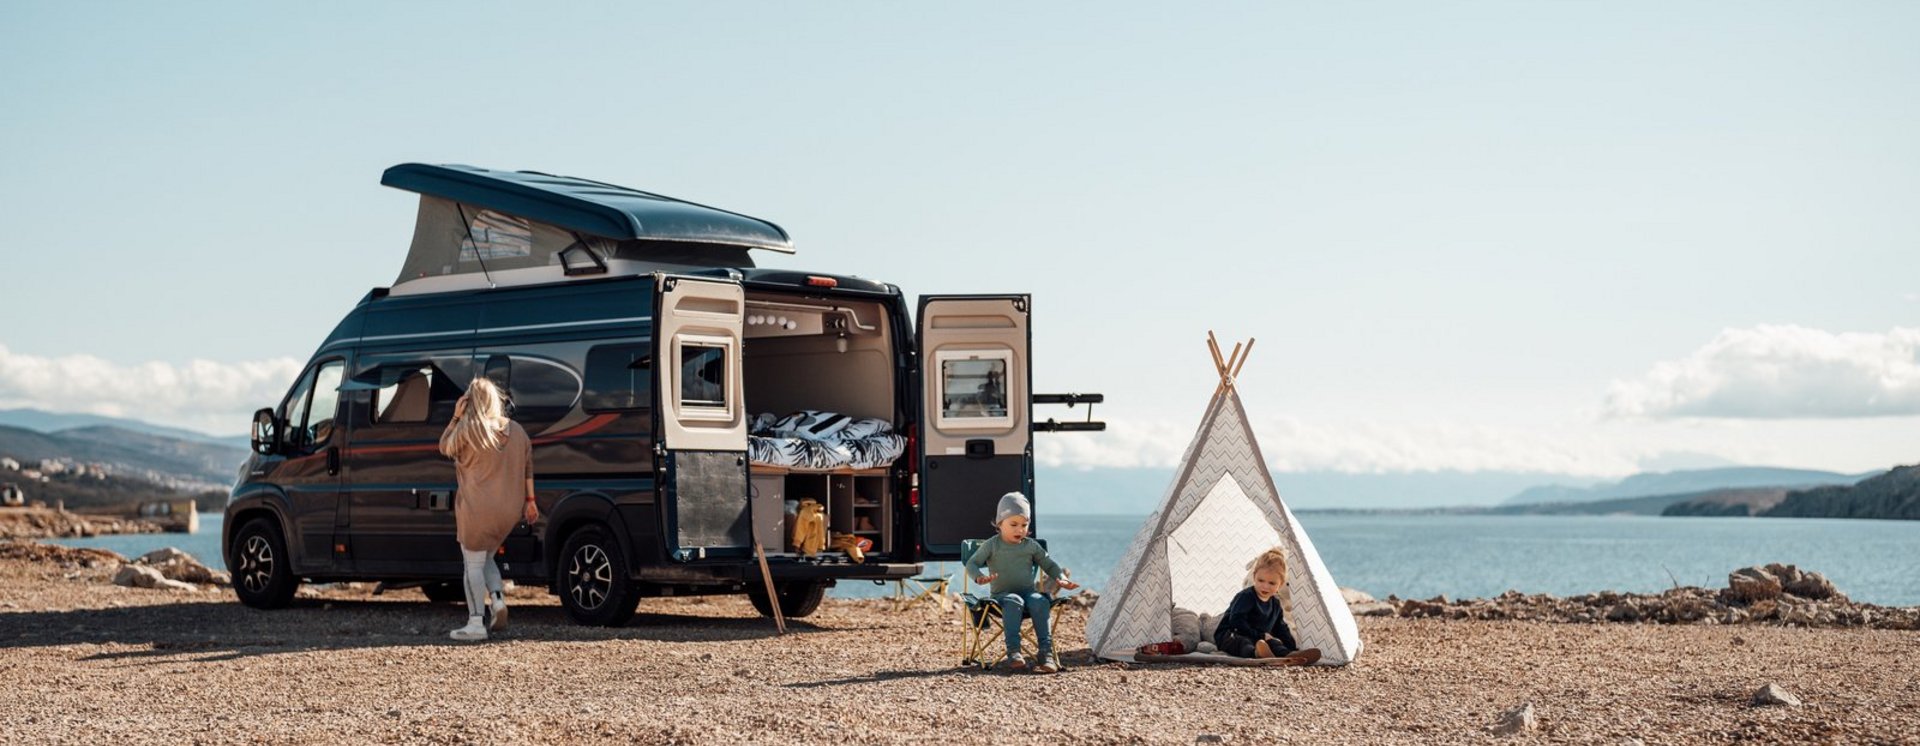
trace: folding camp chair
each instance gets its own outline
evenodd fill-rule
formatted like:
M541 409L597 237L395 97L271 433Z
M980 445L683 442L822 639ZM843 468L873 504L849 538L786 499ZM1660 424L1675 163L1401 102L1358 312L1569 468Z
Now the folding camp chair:
M984 587L979 595L971 592L971 574L963 566L960 571L962 582L960 594L963 633L960 653L962 666L973 665L988 670L1005 659L1004 622L1000 605ZM1021 631L1021 652L1030 658L1038 654L1037 637L1030 624L1023 624ZM1047 593L1050 600L1049 633L1057 627L1058 609L1069 600L1055 593ZM961 555L964 560L970 558L985 540L962 540ZM1058 654L1055 650L1055 665L1060 669ZM1030 618L1023 617L1022 622L1028 622Z
M949 607L948 594L951 576L921 576L923 577L902 578L894 580L893 609L896 613L905 611L923 602L936 602L944 613Z

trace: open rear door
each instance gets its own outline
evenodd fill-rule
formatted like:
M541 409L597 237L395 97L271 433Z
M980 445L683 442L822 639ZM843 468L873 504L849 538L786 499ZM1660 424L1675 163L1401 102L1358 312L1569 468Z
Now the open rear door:
M920 358L921 415L918 436L920 458L921 540L927 559L957 559L961 540L988 537L997 502L1004 493L1018 490L1033 498L1031 433L1029 296L1021 295L999 296L922 296L917 317Z
M679 560L745 556L751 554L752 532L748 487L746 418L741 367L744 294L738 283L660 274L657 279L654 367L657 372L656 401L662 452L661 501L670 555Z

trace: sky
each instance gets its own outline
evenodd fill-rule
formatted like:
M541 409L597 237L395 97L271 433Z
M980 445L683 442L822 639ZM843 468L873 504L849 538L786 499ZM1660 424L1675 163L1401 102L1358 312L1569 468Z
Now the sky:
M347 3L306 6L191 3L0 3L0 367L0 405L126 416L218 434L243 433L250 411L274 402L326 332L370 288L392 282L411 236L415 197L377 184L383 168L409 161L548 171L621 184L770 218L792 233L798 255L760 255L761 265L856 274L896 283L910 294L1031 292L1036 390L1104 392L1107 434L1041 435L1039 458L1052 467L1172 466L1193 433L1216 381L1204 339L1257 340L1238 385L1274 469L1293 473L1531 472L1599 477L1733 462L1860 472L1920 459L1920 4L1415 2L1158 4L686 3L665 4Z

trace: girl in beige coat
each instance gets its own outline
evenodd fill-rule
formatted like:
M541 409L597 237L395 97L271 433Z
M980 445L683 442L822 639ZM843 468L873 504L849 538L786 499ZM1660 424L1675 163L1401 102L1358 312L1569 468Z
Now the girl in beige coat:
M485 378L476 378L456 403L454 417L440 438L440 451L455 461L457 489L454 500L457 533L465 568L465 586L469 615L466 625L449 633L452 639L464 641L486 640L489 630L504 630L507 617L503 582L492 557L518 522L533 523L539 515L535 504L530 439L521 426L504 416L504 400L497 386Z

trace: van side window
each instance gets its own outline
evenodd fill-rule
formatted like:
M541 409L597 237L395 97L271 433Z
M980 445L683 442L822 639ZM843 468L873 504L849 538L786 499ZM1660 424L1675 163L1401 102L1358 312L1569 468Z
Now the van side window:
M539 427L559 421L571 411L579 399L582 388L581 378L571 367L555 361L535 357L515 356L512 360L507 392L512 406L512 417L535 432L539 432Z
M583 405L588 412L619 411L649 409L651 405L651 343L636 344L602 345L591 348L586 355L585 386Z
M449 419L453 403L461 393L446 376L432 365L424 364L395 368L384 368L379 372L378 387L372 395L371 419L373 424L422 423Z

